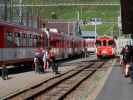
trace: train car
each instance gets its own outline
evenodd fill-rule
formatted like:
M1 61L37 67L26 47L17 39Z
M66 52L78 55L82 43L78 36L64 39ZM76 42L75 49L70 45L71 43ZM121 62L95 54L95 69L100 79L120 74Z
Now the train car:
M88 38L89 39L85 39L86 46L88 54L89 53L95 53L96 47L95 48L95 43L96 39Z
M1 40L0 47L0 66L4 64L5 65L9 65L21 63L27 63L27 64L32 61L33 61L34 51L35 48L38 48L39 45L37 44L43 45L41 46L44 46L44 36L40 34L43 34L42 31L36 29L26 28L28 27L18 25L11 23L0 21L0 42ZM43 48L45 47L43 47L41 47Z
M44 40L49 40L44 42L47 43L48 41L48 45L46 45L52 47L52 49L55 55L57 60L59 59L63 59L67 58L81 55L82 52L81 52L84 46L83 45L83 39L80 38L76 36L72 36L67 34L61 33L57 31L49 31L47 36L45 36L45 37L49 38Z
M116 53L115 50L116 52L116 44L113 38L107 37L98 37L100 38L96 38L96 55L98 58L101 57L114 57Z
M97 36L96 32L92 31L83 31L82 34L83 39L84 38L86 46L86 49L88 53L95 53L95 46L96 36Z
M32 29L21 25L17 25L15 24L2 21L0 21L0 42L1 40L0 47L0 66L5 65L13 65L28 64L32 64L29 62L33 62L33 58L35 54L35 52L40 52L42 53L47 48L50 46L55 54L57 60L58 59L62 59L74 56L74 55L78 55L80 54L83 47L82 39L75 36L66 35L66 34L58 32L46 31L44 31L40 29Z

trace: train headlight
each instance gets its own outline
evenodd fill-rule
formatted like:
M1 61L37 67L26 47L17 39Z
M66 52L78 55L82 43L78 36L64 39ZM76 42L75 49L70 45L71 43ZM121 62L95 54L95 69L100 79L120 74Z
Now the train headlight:
M95 49L96 55L98 53L97 48Z
M107 52L108 51L104 50L103 49L102 54L107 54Z

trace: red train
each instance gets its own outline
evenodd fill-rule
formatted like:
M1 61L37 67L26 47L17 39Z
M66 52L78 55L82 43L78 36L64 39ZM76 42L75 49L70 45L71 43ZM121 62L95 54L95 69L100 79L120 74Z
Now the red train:
M109 57L114 57L116 53L116 44L113 38L107 37L98 37L100 38L96 38L96 53L97 57L106 57L104 56Z
M57 59L62 59L74 56L75 55L80 55L85 45L84 44L84 40L80 38L73 35L67 35L62 33L56 32L52 32L50 31L47 35L47 33L41 30L28 28L27 27L18 25L11 23L0 21L0 60L0 66L4 64L7 65L11 65L23 63L21 64L28 64L28 63L33 61L35 50L45 50L48 46L52 47L53 52L55 52L56 58ZM36 49L38 48L42 47L41 48L43 49ZM38 45L39 44L41 45Z

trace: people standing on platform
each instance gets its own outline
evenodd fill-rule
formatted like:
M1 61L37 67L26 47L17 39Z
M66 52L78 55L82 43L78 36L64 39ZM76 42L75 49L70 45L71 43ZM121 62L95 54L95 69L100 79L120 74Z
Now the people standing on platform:
M42 72L41 68L42 70L41 66L42 68L41 63L39 60L41 59L36 55L35 54L34 60L35 72L37 73L41 73Z
M130 63L129 64L128 73L131 79L132 84L133 82L133 46L131 45L129 45L129 55Z
M49 68L51 66L53 71L55 74L59 74L58 69L58 65L55 60L55 56L54 52L53 52L51 47L49 47L48 50L48 56Z
M85 53L84 55L85 52L84 51L86 50L82 49L81 54L81 58L84 58Z
M87 48L85 48L85 52L84 50L85 54L84 57L87 58L88 57Z
M4 64L2 67L2 71L1 69L2 73L2 78L3 80L7 80L8 78L8 70Z
M131 79L132 84L133 82L133 53L131 56L131 60L129 70L129 75ZM133 49L133 48L132 47L132 49ZM133 51L132 50L132 52L133 52Z
M35 51L34 60L35 72L40 73L44 72L43 71L43 49L41 48L37 48Z
M48 60L48 50L47 48L44 52L43 59L43 64L44 62L43 66L44 72L48 70L49 63Z
M132 51L132 46L131 45L127 45L124 47L123 48L121 52L122 58L123 68L123 72L125 77L129 77L129 68L131 63Z
M126 51L126 49L127 48L123 47L120 53L121 57L120 55L120 63L122 66L122 74L125 74L125 67L127 62L126 61L125 55Z
M36 56L34 58L34 66L35 72L38 72L38 60Z
M82 58L87 58L88 56L87 48L84 48L82 51Z

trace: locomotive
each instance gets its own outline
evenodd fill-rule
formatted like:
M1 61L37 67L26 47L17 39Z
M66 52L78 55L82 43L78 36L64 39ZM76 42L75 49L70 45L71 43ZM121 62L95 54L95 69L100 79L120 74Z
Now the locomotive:
M33 60L34 54L36 50L45 50L48 46L52 47L53 52L55 53L56 59L62 59L70 57L77 55L80 55L85 45L84 44L84 40L74 35L69 35L62 33L49 31L47 34L47 31L42 31L41 29L37 29L29 28L25 26L21 25L15 25L17 24L1 21L0 22L0 61L0 66L3 65L8 65L25 64L29 64L29 62L33 62Z
M95 42L96 46L96 55L98 58L101 57L114 57L116 54L116 44L113 38L109 37L99 37L97 38L96 39L96 44Z

